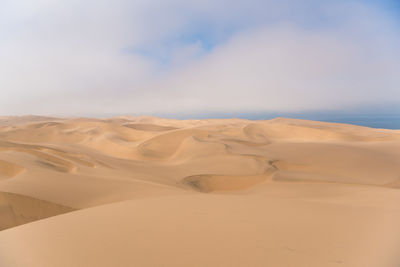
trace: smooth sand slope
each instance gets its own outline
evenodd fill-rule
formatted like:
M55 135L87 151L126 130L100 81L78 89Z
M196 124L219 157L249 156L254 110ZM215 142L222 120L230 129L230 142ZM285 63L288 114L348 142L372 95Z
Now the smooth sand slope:
M235 266L312 267L346 266L351 267L400 267L400 131L376 129L348 125L278 118L270 121L224 120L172 120L150 117L118 117L106 119L30 117L0 117L0 266L64 267L77 266Z

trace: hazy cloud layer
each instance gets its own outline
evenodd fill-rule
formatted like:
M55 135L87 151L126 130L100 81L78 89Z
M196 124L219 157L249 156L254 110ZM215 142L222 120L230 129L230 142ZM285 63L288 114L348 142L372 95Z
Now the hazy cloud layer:
M109 114L141 114L276 111L347 109L357 107L395 105L400 102L400 42L399 23L394 12L389 7L390 2L356 1L287 0L281 1L232 1L224 0L182 1L174 0L156 1L146 0L130 1L126 0L98 1L2 0L0 4L0 114L104 115Z

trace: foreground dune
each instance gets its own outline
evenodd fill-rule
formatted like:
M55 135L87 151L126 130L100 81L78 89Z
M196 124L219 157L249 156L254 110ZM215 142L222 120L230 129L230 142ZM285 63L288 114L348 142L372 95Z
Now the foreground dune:
M30 117L0 117L0 230L0 266L255 266L318 267L322 266L377 267L400 267L400 206L400 131L373 129L357 126L280 118L268 121L226 120L170 120L151 117L118 117L106 119Z

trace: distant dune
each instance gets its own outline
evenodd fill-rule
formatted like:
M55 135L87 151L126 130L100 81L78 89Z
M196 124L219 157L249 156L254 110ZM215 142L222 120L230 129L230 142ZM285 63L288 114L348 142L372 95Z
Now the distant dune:
M264 121L252 121L239 119L171 120L152 117L119 117L104 119L78 118L27 117L0 117L0 231L0 266L60 267L81 266L246 266L297 267L400 267L400 131L369 128L351 125L280 118Z

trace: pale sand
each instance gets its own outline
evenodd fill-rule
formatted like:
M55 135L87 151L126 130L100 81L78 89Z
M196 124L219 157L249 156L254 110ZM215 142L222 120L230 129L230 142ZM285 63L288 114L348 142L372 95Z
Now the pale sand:
M314 267L344 266L349 267L400 267L400 131L375 129L357 126L278 118L270 121L225 120L170 120L151 117L117 117L108 119L30 117L0 117L0 230L0 252L0 267L107 266L235 266Z

